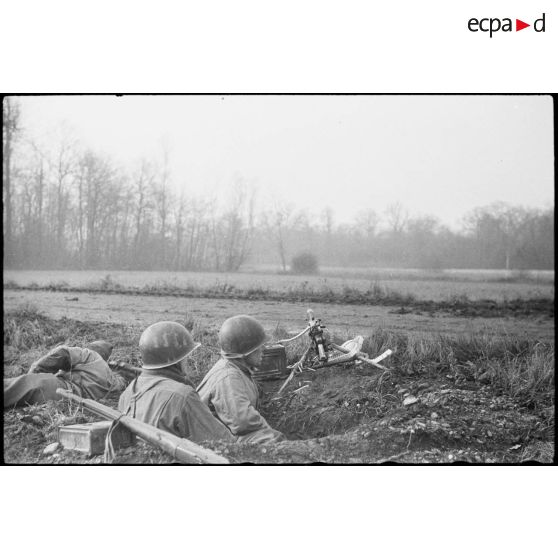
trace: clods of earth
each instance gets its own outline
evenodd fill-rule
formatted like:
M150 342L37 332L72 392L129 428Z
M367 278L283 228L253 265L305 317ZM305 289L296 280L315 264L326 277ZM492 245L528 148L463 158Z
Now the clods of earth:
M203 444L224 456L232 463L343 463L347 464L396 462L401 463L515 463L528 461L549 462L554 461L554 406L529 408L493 387L473 377L438 374L413 374L376 371L364 366L347 365L299 373L278 397L277 391L282 382L263 383L264 401L262 412L272 426L284 432L289 440L275 444L255 445L215 442ZM78 452L66 450L56 443L58 426L101 420L88 412L66 401L57 401L4 412L4 460L8 463L66 463L103 464L103 456L89 457ZM134 446L116 450L115 463L173 463L171 457L139 439ZM116 408L117 399L104 402Z

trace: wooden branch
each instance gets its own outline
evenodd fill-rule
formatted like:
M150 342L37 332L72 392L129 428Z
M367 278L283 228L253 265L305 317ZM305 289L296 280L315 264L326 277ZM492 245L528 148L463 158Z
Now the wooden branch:
M77 396L70 391L59 388L56 392L69 400L79 403L92 412L103 418L113 421L117 420L124 426L141 438L164 451L181 463L196 464L229 464L228 460L220 455L189 440L161 430L156 427L120 413L120 412L95 401Z

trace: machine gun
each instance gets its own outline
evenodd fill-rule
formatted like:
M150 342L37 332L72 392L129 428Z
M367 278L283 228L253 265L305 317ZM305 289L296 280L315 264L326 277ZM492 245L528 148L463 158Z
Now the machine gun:
M329 345L328 340L326 337L326 327L322 324L320 319L314 319L313 310L309 309L307 310L309 333L308 334L311 339L312 345L320 363L326 363L328 360L328 355Z
M315 319L312 310L307 311L308 319L308 323L307 327L293 338L280 340L275 344L265 347L261 364L260 369L252 374L256 380L265 381L275 380L284 378L289 375L290 371L295 365L287 366L285 344L293 341L306 333L308 333L312 343L305 353L305 357L311 348L313 349L320 363L327 363L328 359L328 352L330 351L329 336L326 327L322 324L320 319Z
M316 319L312 310L307 309L308 324L305 329L293 337L288 339L279 340L275 347L283 346L307 333L310 338L310 342L300 359L286 368L291 372L277 393L279 396L297 372L307 369L314 370L350 362L367 363L385 372L390 369L378 364L394 352L389 348L378 356L372 359L365 353L361 351L364 339L362 336L358 336L339 345L330 341L330 336L326 327L320 319Z

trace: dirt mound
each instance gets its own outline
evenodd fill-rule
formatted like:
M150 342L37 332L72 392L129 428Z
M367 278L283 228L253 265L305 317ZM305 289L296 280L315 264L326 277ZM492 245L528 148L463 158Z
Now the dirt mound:
M373 377L344 369L332 369L327 371L304 374L299 381L311 381L307 388L274 400L275 393L268 393L263 411L271 425L284 431L290 440L272 445L245 445L210 442L204 445L227 457L233 463L380 463L388 461L418 463L467 461L472 462L519 462L533 459L547 463L554 459L554 408L529 412L508 396L495 394L490 387L472 384L457 387L446 379L423 378L409 379L395 376ZM100 419L62 401L4 412L5 461L10 463L102 463L102 456L88 458L76 452L61 451L49 457L42 454L44 447L56 440L57 428L62 425L91 421ZM116 463L171 463L171 457L140 441L133 447L117 451ZM115 408L116 400L107 403Z
M535 441L553 445L554 408L548 407L530 413L514 399L474 380L434 373L412 377L395 373L378 373L339 368L329 370L304 373L298 381L298 389L305 385L309 387L277 399L272 394L265 407L270 424L294 438L324 438L292 446L298 454L305 448L307 459L328 462L378 462L386 460L449 460L486 461L497 457L499 461L516 461L529 457L526 448ZM282 447L257 457L258 461L277 458L282 459L282 452L293 444Z

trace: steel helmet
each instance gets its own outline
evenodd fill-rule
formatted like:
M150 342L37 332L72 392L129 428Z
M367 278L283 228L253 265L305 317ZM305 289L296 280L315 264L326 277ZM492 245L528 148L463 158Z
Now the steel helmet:
M97 340L87 345L86 348L96 352L100 355L103 360L108 361L109 358L112 352L113 346L108 342L104 340Z
M223 355L233 357L238 357L245 356L253 352L264 344L268 339L263 327L255 318L247 315L239 315L226 319L219 332L219 343Z
M157 369L172 365L181 361L196 348L200 346L200 343L195 343L189 331L182 325L176 322L166 321L162 321L154 324L145 329L140 338L139 345L143 368L148 369Z

